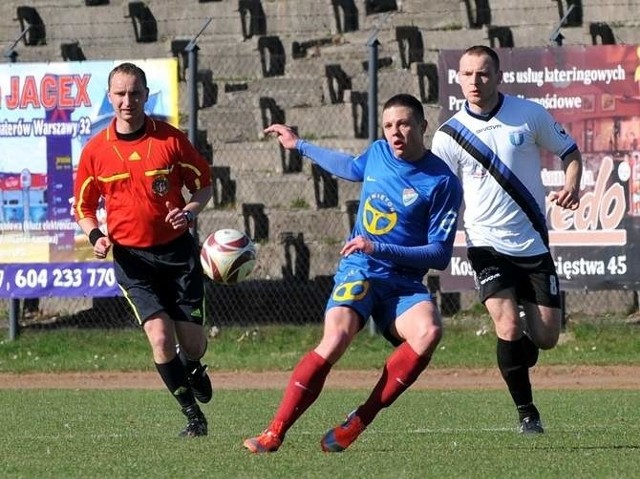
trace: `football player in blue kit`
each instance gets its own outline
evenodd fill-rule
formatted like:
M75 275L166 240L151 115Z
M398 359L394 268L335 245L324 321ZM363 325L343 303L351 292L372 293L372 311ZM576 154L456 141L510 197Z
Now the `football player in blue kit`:
M550 349L557 344L561 328L561 295L555 265L549 249L549 237L545 214L545 191L541 176L541 146L561 159L565 174L564 187L551 193L548 199L563 208L577 209L580 203L579 190L582 172L581 155L574 140L544 107L532 101L500 93L498 89L502 76L499 58L495 51L485 45L469 47L460 58L458 79L466 101L463 108L442 125L433 137L432 151L446 162L462 179L465 203L464 221L468 258L474 270L479 294L493 320L497 337L497 363L518 411L521 433L536 434L544 432L539 412L534 404L529 371L537 362L539 349ZM520 306L525 314L523 321L520 317Z
M358 156L319 147L299 138L289 126L276 124L265 129L265 133L276 135L284 148L297 150L333 175L349 181L362 182L359 207L353 231L341 251L341 258L334 280L334 287L325 310L323 337L315 348L303 356L293 371L279 407L265 431L244 441L244 446L255 454L278 451L288 430L319 396L329 372L370 317L382 333L395 347L385 364L381 375L369 397L349 415L344 423L328 431L321 441L321 449L327 452L339 452L350 446L382 409L391 405L418 377L427 366L441 338L442 326L437 307L423 280L429 269L443 270L450 262L462 193L460 182L447 165L424 147L424 137L427 125L421 102L409 94L399 94L389 99L383 107L382 125L385 138L374 142Z

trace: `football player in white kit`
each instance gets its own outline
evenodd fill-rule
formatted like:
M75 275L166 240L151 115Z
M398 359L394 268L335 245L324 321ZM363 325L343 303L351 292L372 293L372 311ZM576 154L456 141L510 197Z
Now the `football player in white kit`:
M562 159L565 178L563 189L550 193L549 200L564 208L576 209L580 204L579 189L582 172L582 158L575 142L545 108L535 102L498 92L502 76L498 54L486 45L468 47L461 57L459 67L459 82L466 101L463 108L441 126L433 138L432 151L458 173L463 183L465 206L464 220L468 258L473 268L479 294L493 320L497 337L497 363L519 413L520 433L544 433L539 412L534 404L529 370L537 361L539 349L550 349L557 344L561 327L561 299L557 274L549 248L549 238L545 215L545 192L541 177L540 146ZM519 314L520 306L526 314L523 321Z

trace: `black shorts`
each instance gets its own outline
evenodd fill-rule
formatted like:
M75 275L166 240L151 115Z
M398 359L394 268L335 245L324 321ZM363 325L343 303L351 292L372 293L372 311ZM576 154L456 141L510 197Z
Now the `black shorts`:
M153 315L164 310L173 320L204 324L204 283L202 267L199 258L199 250L196 240L187 233L167 244L145 248L134 248L113 244L113 253L115 278L132 308L137 320L141 324Z
M539 305L556 308L561 308L561 298L558 278L553 260L549 253L528 257L519 257L502 254L489 247L469 247L466 253L475 273L475 281L479 294L479 298L483 303L490 297L502 290L513 288L518 300L524 300Z

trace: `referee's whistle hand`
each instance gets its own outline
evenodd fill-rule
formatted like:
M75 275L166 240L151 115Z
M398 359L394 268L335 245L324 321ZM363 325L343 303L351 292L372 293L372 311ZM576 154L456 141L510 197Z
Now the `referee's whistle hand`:
M181 229L188 228L188 221L182 209L178 208L169 201L167 201L166 205L168 212L165 218L165 222L169 223L174 229Z
M108 237L102 237L97 240L94 246L94 256L98 259L105 259L109 252L111 248L112 244Z

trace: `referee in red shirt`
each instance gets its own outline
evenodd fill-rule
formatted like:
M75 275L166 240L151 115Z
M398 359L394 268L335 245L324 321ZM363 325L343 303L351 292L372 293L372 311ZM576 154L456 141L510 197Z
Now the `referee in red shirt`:
M167 388L179 403L188 422L180 436L195 437L207 435L207 421L196 400L205 403L211 400L212 386L204 365L200 361L207 349L207 339L204 329L204 283L198 244L189 232L189 227L212 196L211 177L208 163L190 142L184 133L165 122L149 118L143 110L149 94L145 72L133 63L122 63L109 72L108 97L116 116L107 128L97 134L87 143L82 152L74 186L74 211L78 224L89 238L96 258L103 259L112 251L116 280L148 338L156 367ZM108 235L100 229L96 214L100 198L104 198L108 224ZM183 186L191 195L187 202L183 195Z

